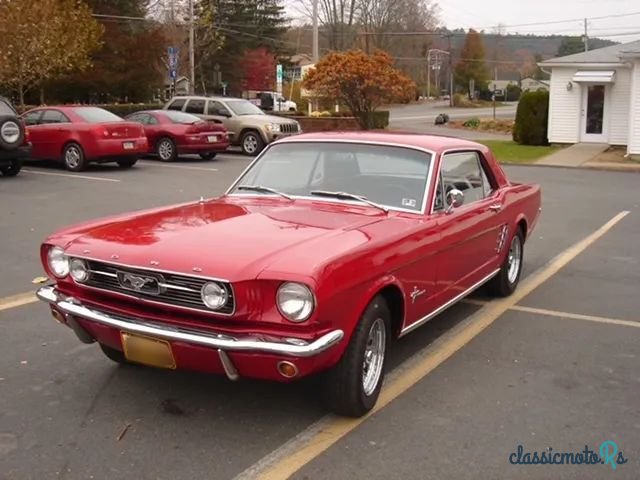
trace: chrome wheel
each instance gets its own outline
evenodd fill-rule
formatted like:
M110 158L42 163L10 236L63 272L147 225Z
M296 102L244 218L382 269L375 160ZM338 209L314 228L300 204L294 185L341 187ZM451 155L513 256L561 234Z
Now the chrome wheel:
M72 145L66 148L64 157L64 161L67 166L71 169L77 169L80 165L82 154L78 146Z
M157 148L160 159L164 161L168 161L172 159L174 153L174 149L173 145L171 141L167 139L160 141Z
M514 235L510 247L508 254L507 273L507 278L510 283L515 283L518 278L519 273L521 265L522 252L522 248L521 244L520 239L517 235Z
M244 139L243 144L243 148L248 154L252 154L256 152L258 148L258 142L257 138L253 135L247 135Z
M386 332L384 320L378 317L372 324L370 328L366 344L362 369L362 384L365 395L371 395L375 390L381 377L384 361L386 342Z

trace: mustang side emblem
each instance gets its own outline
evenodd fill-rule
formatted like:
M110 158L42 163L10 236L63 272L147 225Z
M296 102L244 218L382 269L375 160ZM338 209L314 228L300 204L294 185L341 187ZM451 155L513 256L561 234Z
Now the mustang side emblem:
M121 287L138 292L156 295L160 294L160 286L157 278L133 274L126 272L118 272L118 281Z
M496 249L496 253L500 253L505 243L508 231L508 227L505 223L505 225L503 225L498 236Z
M414 303L415 303L417 297L422 295L427 291L423 289L421 290L416 287L418 286L414 286L413 290L410 294L410 296L413 304Z

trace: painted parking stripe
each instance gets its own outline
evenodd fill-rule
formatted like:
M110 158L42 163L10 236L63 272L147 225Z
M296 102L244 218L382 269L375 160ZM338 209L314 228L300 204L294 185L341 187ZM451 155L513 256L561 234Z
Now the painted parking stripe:
M196 167L184 165L172 165L162 164L144 161L139 163L144 163L145 166L165 168L183 169L187 170L208 171L216 172L219 169L215 168Z
M110 178L104 177L97 177L81 175L50 172L46 172L37 170L25 169L23 167L22 172L42 175L57 176L79 179L91 180L109 182L119 182L122 180Z
M239 475L235 480L254 479L262 479L266 480L287 479L373 415L379 411L414 385L473 339L511 308L549 279L610 230L627 215L629 211L622 211L593 233L565 250L522 282L519 287L511 296L490 302L474 314L441 337L436 342L417 354L400 367L401 371L391 376L385 384L375 407L364 417L356 419L329 415L314 424L291 441L279 448Z
M29 304L34 303L38 300L34 291L7 297L0 299L0 311L6 310L22 306Z
M515 305L510 310L523 312L546 316L550 316L559 318L581 320L612 325L626 326L640 328L640 321L631 321L612 318L565 312Z

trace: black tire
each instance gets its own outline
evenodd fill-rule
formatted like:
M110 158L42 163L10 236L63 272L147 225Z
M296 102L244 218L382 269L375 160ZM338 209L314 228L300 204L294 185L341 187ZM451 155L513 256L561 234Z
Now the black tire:
M134 158L130 158L118 160L117 163L119 167L124 169L126 168L130 168L136 164L139 158L135 157Z
M171 138L167 137L162 137L157 141L155 150L158 157L161 161L167 162L171 162L177 160L177 149L175 143Z
M522 269L524 254L524 236L521 228L516 227L514 232L509 238L504 247L506 249L505 258L498 274L489 282L488 287L490 293L495 296L502 297L506 297L511 295L515 291L520 280ZM513 249L518 249L519 253L516 260L515 266L518 270L510 273L513 264L512 255L516 253Z
M0 116L0 147L4 150L14 150L24 143L25 130L23 124L16 116L10 115ZM13 135L17 132L18 136L14 138L16 139L9 142L5 139L5 135Z
M324 375L323 391L325 403L330 410L337 414L352 417L361 417L371 410L377 402L383 383L386 364L386 356L390 342L390 324L391 318L390 311L383 297L378 295L368 305L354 331L348 346L339 362ZM367 392L363 384L365 353L373 325L384 328L384 349L378 378L374 388Z
M216 157L217 153L218 152L209 152L205 153L201 153L200 156L202 160L212 160Z
M86 169L87 163L83 149L77 142L69 142L64 148L62 154L62 162L67 170L77 172L82 171Z
M4 167L0 168L0 173L1 171L4 176L12 177L17 176L21 169L23 164L22 160L14 160L12 164L9 166Z
M260 134L260 133L254 130L249 130L244 132L241 138L240 143L242 150L245 155L254 156L258 155L265 147L265 143Z
M100 347L103 353L111 360L119 364L131 365L131 363L126 359L124 354L122 351L112 348L100 343Z

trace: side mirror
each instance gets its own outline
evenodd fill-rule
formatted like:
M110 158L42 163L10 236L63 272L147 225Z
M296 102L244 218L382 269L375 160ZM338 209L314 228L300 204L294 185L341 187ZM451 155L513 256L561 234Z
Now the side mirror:
M451 212L455 208L461 206L464 202L464 196L463 192L457 189L452 189L446 194L447 210L446 208L447 213Z

